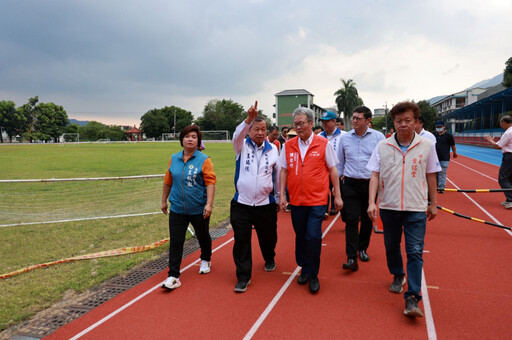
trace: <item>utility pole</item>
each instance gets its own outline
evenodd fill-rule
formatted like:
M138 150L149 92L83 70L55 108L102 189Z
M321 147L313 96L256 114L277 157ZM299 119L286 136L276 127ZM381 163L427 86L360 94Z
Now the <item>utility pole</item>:
M174 124L173 129L174 135L174 139L176 139L176 111L174 111Z
M386 129L386 133L388 130L388 115L387 100L385 103L385 113Z

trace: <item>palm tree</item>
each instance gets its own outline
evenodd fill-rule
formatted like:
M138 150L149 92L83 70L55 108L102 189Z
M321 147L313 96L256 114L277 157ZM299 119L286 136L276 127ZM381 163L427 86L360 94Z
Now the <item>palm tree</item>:
M363 105L363 100L359 97L355 82L351 79L347 80L341 79L343 86L333 94L337 97L335 100L338 108L338 112L344 112L344 117L349 118L352 116L353 110L356 106Z

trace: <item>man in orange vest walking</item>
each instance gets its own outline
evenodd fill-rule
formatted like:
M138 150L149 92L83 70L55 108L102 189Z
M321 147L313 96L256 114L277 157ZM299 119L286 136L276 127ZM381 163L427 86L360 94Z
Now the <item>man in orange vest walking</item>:
M318 276L320 261L322 234L321 226L328 201L329 180L333 183L334 195L334 205L337 212L343 207L336 166L338 160L334 149L327 139L316 135L312 131L314 114L311 109L300 107L293 112L293 124L298 137L290 140L284 145L280 154L279 163L281 167L280 184L280 192L284 192L287 185L289 190L292 223L296 234L295 253L297 264L303 268L297 282L302 285L309 283L309 288L312 293L317 293L320 287ZM287 200L285 195L280 195L280 209L286 212Z

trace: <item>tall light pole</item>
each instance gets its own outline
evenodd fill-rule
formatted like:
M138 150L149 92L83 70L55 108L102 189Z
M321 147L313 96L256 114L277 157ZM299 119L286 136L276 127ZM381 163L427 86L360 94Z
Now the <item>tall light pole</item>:
M386 126L385 124L386 129L386 133L388 130L388 115L387 100L385 103L385 118Z

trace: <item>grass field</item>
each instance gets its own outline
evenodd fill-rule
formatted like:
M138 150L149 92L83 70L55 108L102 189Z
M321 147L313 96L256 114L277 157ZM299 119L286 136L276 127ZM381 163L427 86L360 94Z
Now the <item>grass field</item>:
M124 247L145 245L168 237L168 221L164 214L157 215L49 224L6 227L0 228L0 275L28 266L85 254ZM0 145L0 179L35 179L89 177L113 177L158 174L164 174L171 154L181 150L179 143L157 143L58 145L54 144L22 145ZM110 278L123 273L141 262L156 258L169 248L165 246L143 253L99 259L74 262L36 270L6 279L0 280L0 331L18 323L61 299L66 292L82 292ZM211 157L217 177L216 193L211 221L212 228L229 217L229 203L233 195L234 153L231 143L206 143L205 153ZM28 215L38 199L36 192L41 184L23 184L33 194L26 196L26 212ZM0 206L5 206L12 188L8 190L0 184ZM58 201L62 209L73 211L73 198L67 197ZM153 202L144 202L151 211L159 211L160 193ZM58 186L53 187L47 186L44 195L59 196ZM0 224L7 219L7 214L0 209ZM76 195L80 196L80 189L77 185ZM56 201L44 201L54 206ZM124 202L122 195L116 199Z

